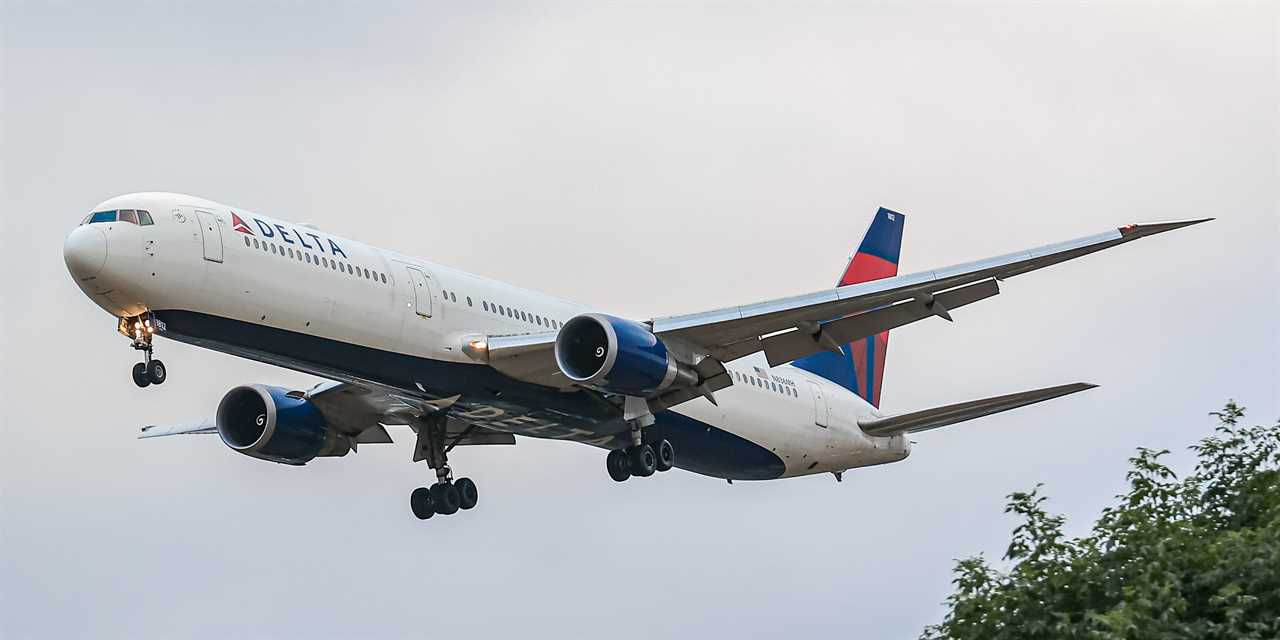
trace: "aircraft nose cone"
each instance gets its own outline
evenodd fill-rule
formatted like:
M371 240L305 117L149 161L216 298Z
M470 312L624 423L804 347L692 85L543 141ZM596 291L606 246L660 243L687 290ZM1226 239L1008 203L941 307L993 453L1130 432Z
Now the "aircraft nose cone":
M107 256L107 241L105 233L101 230L90 225L84 225L76 228L68 235L64 244L64 260L70 273L78 280L82 280L94 277L100 272L105 263Z

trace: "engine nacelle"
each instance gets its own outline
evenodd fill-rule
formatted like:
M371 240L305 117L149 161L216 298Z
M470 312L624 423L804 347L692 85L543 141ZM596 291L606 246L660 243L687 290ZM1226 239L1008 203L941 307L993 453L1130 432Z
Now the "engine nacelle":
M693 370L677 361L668 350L666 345L643 324L603 314L583 314L570 319L560 330L555 343L556 362L562 373L575 382L615 393L639 396L649 396L678 382L689 385L696 384L697 376Z
M217 409L216 420L217 431L225 444L236 451L253 457L291 465L302 465L316 457L325 456L343 456L352 448L348 437L331 429L326 423L320 411L307 398L291 397L285 389L254 384L235 387L224 396Z

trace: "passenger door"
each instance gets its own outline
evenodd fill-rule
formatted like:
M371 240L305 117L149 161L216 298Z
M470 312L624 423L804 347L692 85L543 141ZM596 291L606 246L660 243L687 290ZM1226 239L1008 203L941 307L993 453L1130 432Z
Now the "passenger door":
M829 426L829 409L825 395L820 384L810 380L809 385L813 396L814 410L814 421L816 425L825 428Z
M427 318L432 317L432 289L429 276L424 272L416 268L407 267L410 278L410 283L413 289L415 310L418 315Z
M202 234L204 259L210 261L219 263L223 262L223 243L219 223L211 212L199 210L194 211Z

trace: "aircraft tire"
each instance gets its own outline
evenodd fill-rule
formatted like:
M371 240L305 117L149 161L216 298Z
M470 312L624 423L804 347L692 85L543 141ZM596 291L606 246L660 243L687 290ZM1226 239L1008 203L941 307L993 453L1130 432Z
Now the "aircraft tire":
M460 495L459 508L463 510L468 510L474 508L478 501L478 490L475 483L470 479L465 477L455 481L454 485Z
M411 493L410 502L411 510L418 519L425 520L430 519L435 513L435 505L429 489L425 487L418 487Z
M452 483L438 483L430 488L431 496L435 504L435 512L444 515L451 515L457 512L460 507L460 495L457 488Z
M628 464L630 472L634 475L640 477L647 477L653 475L656 470L657 461L653 447L647 444L643 444L628 450Z
M167 378L167 370L163 362L157 359L153 359L145 367L146 376L152 384L158 385L163 383Z
M619 449L610 451L606 459L606 464L607 470L610 476L614 481L621 482L625 481L630 478L631 474L626 451Z
M139 362L134 365L132 371L132 376L133 380L138 387L144 388L150 385L151 381L148 375L147 369L144 363Z
M675 455L674 448L669 441L665 439L660 439L654 446L656 461L656 471L661 472L665 472L674 467L675 459Z

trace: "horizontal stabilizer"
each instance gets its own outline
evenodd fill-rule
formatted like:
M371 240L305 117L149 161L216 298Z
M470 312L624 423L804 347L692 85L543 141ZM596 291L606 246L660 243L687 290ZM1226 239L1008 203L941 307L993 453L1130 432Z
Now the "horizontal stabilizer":
M1021 407L1097 387L1091 383L1073 383L1058 386L1027 391L939 407L902 415L859 421L859 425L867 434L875 436L888 436L929 430Z

